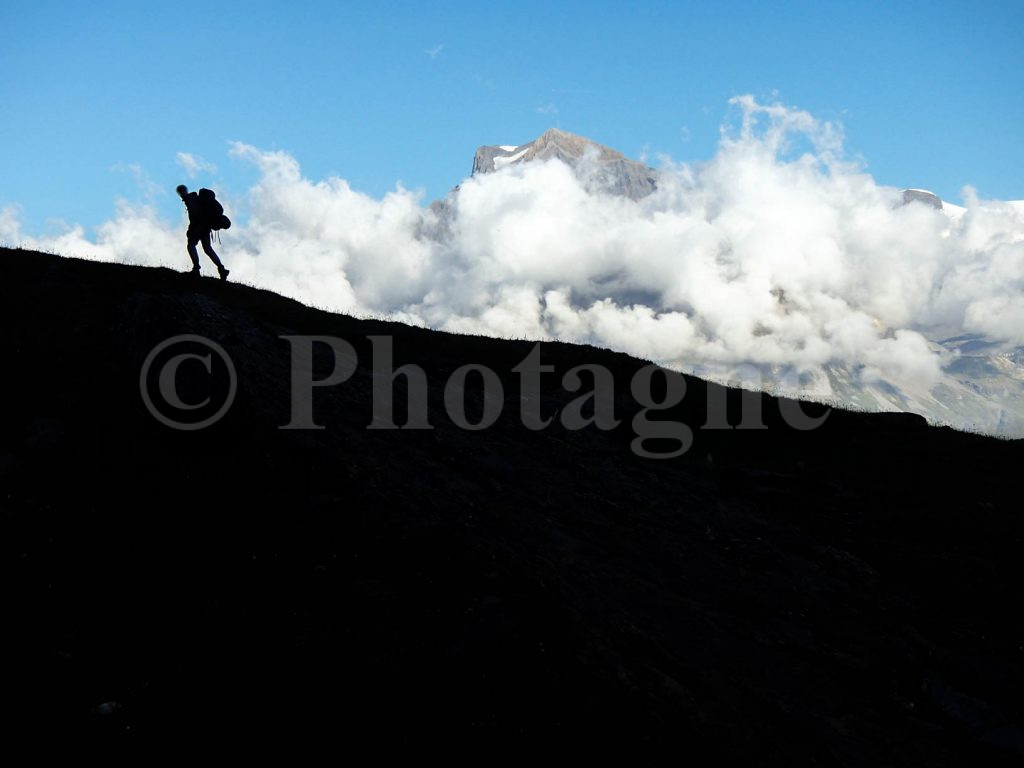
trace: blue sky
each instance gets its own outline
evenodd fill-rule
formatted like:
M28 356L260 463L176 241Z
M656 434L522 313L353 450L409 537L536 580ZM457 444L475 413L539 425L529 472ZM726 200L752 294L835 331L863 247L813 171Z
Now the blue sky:
M0 7L0 104L0 208L16 204L25 231L39 234L64 222L92 228L112 217L116 198L150 199L168 219L181 215L173 186L188 179L175 157L184 151L217 166L195 181L239 193L256 180L256 169L228 153L231 140L292 153L310 178L343 177L356 189L379 197L396 185L423 190L425 202L440 196L467 174L477 145L526 142L552 125L590 137L633 156L698 162L714 155L721 124L733 115L727 99L744 93L794 106L843 125L849 150L882 185L926 187L955 202L967 183L986 198L1024 199L1024 2L782 3L484 3L228 2L58 2L7 0Z

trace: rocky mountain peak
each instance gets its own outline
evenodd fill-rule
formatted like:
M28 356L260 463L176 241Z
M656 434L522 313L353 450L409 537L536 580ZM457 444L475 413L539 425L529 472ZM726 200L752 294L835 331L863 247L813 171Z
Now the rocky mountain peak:
M905 205L915 201L923 203L939 210L943 209L943 203L939 197L929 190L917 189L904 189L902 192L902 203Z
M622 153L584 137L551 127L539 137L527 143L518 145L489 145L478 148L474 157L472 173L477 174L498 172L507 166L534 161L560 160L573 169L589 189L638 199L655 191L657 171L643 164L629 159Z

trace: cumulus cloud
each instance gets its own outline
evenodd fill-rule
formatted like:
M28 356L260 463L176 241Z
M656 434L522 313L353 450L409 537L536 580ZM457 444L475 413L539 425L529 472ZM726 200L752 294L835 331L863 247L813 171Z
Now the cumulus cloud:
M69 227L59 234L36 237L22 232L15 207L8 207L0 211L0 241L15 246L99 261L128 263L149 266L181 266L180 254L184 247L184 227L174 227L159 217L155 209L147 204L139 205L118 199L114 218L100 225L94 238L88 237L80 225Z
M189 179L193 179L201 173L213 173L217 171L216 165L207 161L200 157L187 152L178 152L176 156L176 161L185 171Z
M380 199L359 193L342 178L308 179L293 156L234 142L230 153L257 168L261 177L244 202L247 218L235 221L222 253L235 276L322 307L353 313L383 315L436 328L506 337L579 341L617 349L679 368L747 363L798 371L820 383L825 367L840 362L869 381L882 380L916 391L926 390L940 378L942 357L931 340L974 331L1016 346L1024 343L1024 212L1012 204L981 201L968 189L966 209L949 214L918 203L901 206L900 190L883 187L844 154L842 130L805 112L743 96L733 100L740 122L724 130L716 154L703 164L662 162L657 192L637 201L599 193L559 160L508 166L497 173L468 178L443 205L427 206L420 193L398 187ZM149 207L124 204L91 242L76 228L57 238L33 239L20 234L15 210L0 211L0 238L97 259L183 265L181 229L160 220Z

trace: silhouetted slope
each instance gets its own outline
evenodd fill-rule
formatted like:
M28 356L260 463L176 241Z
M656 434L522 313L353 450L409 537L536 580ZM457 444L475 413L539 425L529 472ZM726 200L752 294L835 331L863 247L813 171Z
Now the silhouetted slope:
M645 363L596 348L544 343L542 413L548 417L575 397L557 385L566 369L587 362L615 373L617 430L526 429L520 422L517 366L533 344L447 334L319 312L262 290L156 270L0 249L0 351L3 357L0 469L9 705L18 722L54 736L131 731L160 738L302 733L351 749L355 744L508 748L557 741L579 750L619 743L668 746L680 757L708 753L779 764L1011 764L1024 749L1021 527L1017 496L1023 445L928 427L917 416L834 412L820 429L798 433L780 422L777 401L762 395L767 431L705 430L706 385L690 378L682 405L661 416L693 425L695 444L682 458L660 462L633 455L631 378ZM153 419L140 397L140 370L155 344L180 333L205 335L225 347L238 370L237 398L225 418L206 430L171 430ZM347 382L315 391L316 432L280 430L289 421L289 343L279 337L300 334L334 335L352 343L361 365ZM370 335L393 335L395 364L417 363L428 375L430 431L373 431ZM485 364L501 376L506 405L496 425L479 433L458 429L444 413L443 386L456 367ZM395 385L396 423L403 423L404 382ZM325 356L316 375L332 370Z

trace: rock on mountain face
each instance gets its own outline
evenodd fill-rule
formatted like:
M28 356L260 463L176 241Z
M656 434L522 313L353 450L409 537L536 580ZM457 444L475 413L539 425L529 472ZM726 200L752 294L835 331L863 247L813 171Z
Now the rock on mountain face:
M904 189L902 193L903 204L907 204L913 201L919 201L940 210L944 207L940 198L930 191L919 189Z
M584 137L552 128L535 140L516 146L482 146L475 152L472 174L496 172L509 165L538 160L559 159L579 174L591 191L602 191L639 200L656 189L656 171L643 164L629 159L621 153Z

